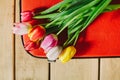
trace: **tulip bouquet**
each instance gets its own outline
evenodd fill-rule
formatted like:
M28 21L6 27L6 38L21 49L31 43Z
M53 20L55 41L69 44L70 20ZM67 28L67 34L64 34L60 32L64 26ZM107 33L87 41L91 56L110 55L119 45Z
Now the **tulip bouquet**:
M69 61L75 54L76 53L76 49L75 46L80 33L85 29L86 29L89 24L100 14L103 12L108 11L119 8L119 6L112 6L108 4L112 1L110 0L63 0L57 4L43 11L36 13L32 11L26 11L21 13L21 23L15 23L15 27L13 29L13 33L21 35L23 35L27 34L29 38L29 41L24 46L27 51L30 51L39 48L43 49L46 54L46 58L47 57L49 61L54 61L59 58L60 61L64 63ZM65 29L67 33L67 39L61 44L59 44L60 40L58 36L64 31ZM46 20L46 22L41 24L37 24L37 25L30 23L31 20Z

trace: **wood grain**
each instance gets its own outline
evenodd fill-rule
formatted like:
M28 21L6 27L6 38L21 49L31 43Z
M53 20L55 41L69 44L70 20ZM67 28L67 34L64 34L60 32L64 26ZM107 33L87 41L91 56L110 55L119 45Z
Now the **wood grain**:
M13 5L14 1L12 0L3 0L1 1L0 2L0 80L13 80L13 43L14 45L13 41L12 26L13 28L12 24L13 26L13 17L14 19L13 14L13 10L14 6L13 8L14 3Z
M120 58L110 58L108 59L102 59L101 62L101 78L100 76L101 80L120 80Z
M20 36L16 36L16 80L48 80L48 65L47 60L43 60L38 58L35 58L29 55L23 48L21 41Z
M0 43L0 80L51 80L49 79L54 80L120 80L120 58L102 58L100 63L100 67L98 64L99 63L98 59L94 58L96 59L74 59L69 62L65 64L63 64L59 61L57 59L57 62L49 64L51 65L49 67L47 60L45 59L34 58L28 54L27 53L24 49L21 41L21 37L18 35L15 36L15 41L12 32L12 30L14 19L15 16L15 22L19 22L19 4L20 4L19 0L15 0L16 3L14 5L14 0L3 0L1 1L0 2ZM14 8L16 8L15 11L15 15L14 12ZM100 70L100 74L99 76L99 71L97 70ZM16 7L13 6L16 4ZM101 67L100 68L100 69L97 68ZM15 47L14 45L15 43ZM15 48L15 52L14 50ZM50 70L50 74L49 72Z
M51 66L51 80L98 80L98 59L76 59L76 60L74 59L69 62L64 64L60 63L62 62L57 61L56 63L52 63Z
M16 57L15 61L16 65L16 80L48 80L48 63L46 59L43 59L35 58L28 54L24 49L22 43L21 38L18 34L16 37L16 48L15 46L16 50L15 48L16 55L15 53ZM19 0L16 0L16 22L19 22L20 13L19 10L20 12L19 8L20 10L19 4Z

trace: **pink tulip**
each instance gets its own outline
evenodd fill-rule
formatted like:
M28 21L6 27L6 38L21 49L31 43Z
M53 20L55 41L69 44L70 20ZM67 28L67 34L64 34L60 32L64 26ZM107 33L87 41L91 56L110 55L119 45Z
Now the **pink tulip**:
M35 41L40 40L44 37L45 33L46 33L45 28L39 25L35 25L37 26L33 26L35 27L33 28L29 31L28 35L31 41Z
M40 44L39 42L28 41L25 45L24 48L25 46L25 50L29 51L39 48Z
M21 35L27 34L29 30L32 26L28 23L15 23L15 25L14 23L15 27L13 27L13 33Z
M32 18L34 14L32 11L24 11L26 12L22 12L21 15L21 20L22 22L26 22L32 20L34 18Z
M55 61L58 57L62 51L62 47L60 46L56 46L52 48L47 52L47 54L46 55L49 61Z
M56 35L54 34L49 34L49 35L45 37L46 38L42 41L41 45L41 49L42 48L46 51L44 52L48 52L51 48L55 47L58 43L58 39Z

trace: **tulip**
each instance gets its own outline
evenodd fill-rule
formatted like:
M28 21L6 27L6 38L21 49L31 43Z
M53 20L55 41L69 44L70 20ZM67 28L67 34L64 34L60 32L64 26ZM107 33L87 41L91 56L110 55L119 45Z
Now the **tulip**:
M54 47L48 51L46 55L49 61L55 61L58 57L60 54L62 50L62 47L60 46L56 46Z
M39 25L37 25L29 31L28 35L31 41L35 41L40 40L44 37L46 30L45 32L45 28Z
M14 23L15 27L13 27L13 33L21 35L27 34L30 28L32 27L31 24L27 23L15 23L15 25Z
M61 53L59 57L59 60L64 63L67 62L75 55L76 51L75 47L74 46L70 46L66 48L61 52Z
M39 42L28 41L25 45L24 48L25 46L25 50L29 51L39 48L40 44Z
M34 15L35 14L31 11L24 11L26 12L22 12L21 15L21 20L22 22L26 22L32 20L34 18L32 18Z
M55 47L58 43L58 39L56 35L54 34L49 34L49 35L45 37L43 41L41 43L41 48L42 48L46 51L44 52L48 52L51 48Z

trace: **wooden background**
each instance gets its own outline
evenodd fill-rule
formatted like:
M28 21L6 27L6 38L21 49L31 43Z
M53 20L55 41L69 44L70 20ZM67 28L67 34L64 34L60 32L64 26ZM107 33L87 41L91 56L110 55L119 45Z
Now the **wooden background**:
M19 4L20 6L19 0L0 0L0 80L120 80L120 58L92 58L78 59L74 59L69 62L65 64L62 64L62 63L58 61L55 63L48 63L46 59L33 58L33 57L26 53L22 45L21 41L20 36L16 35L13 35L12 32L13 23L15 22L19 22Z

